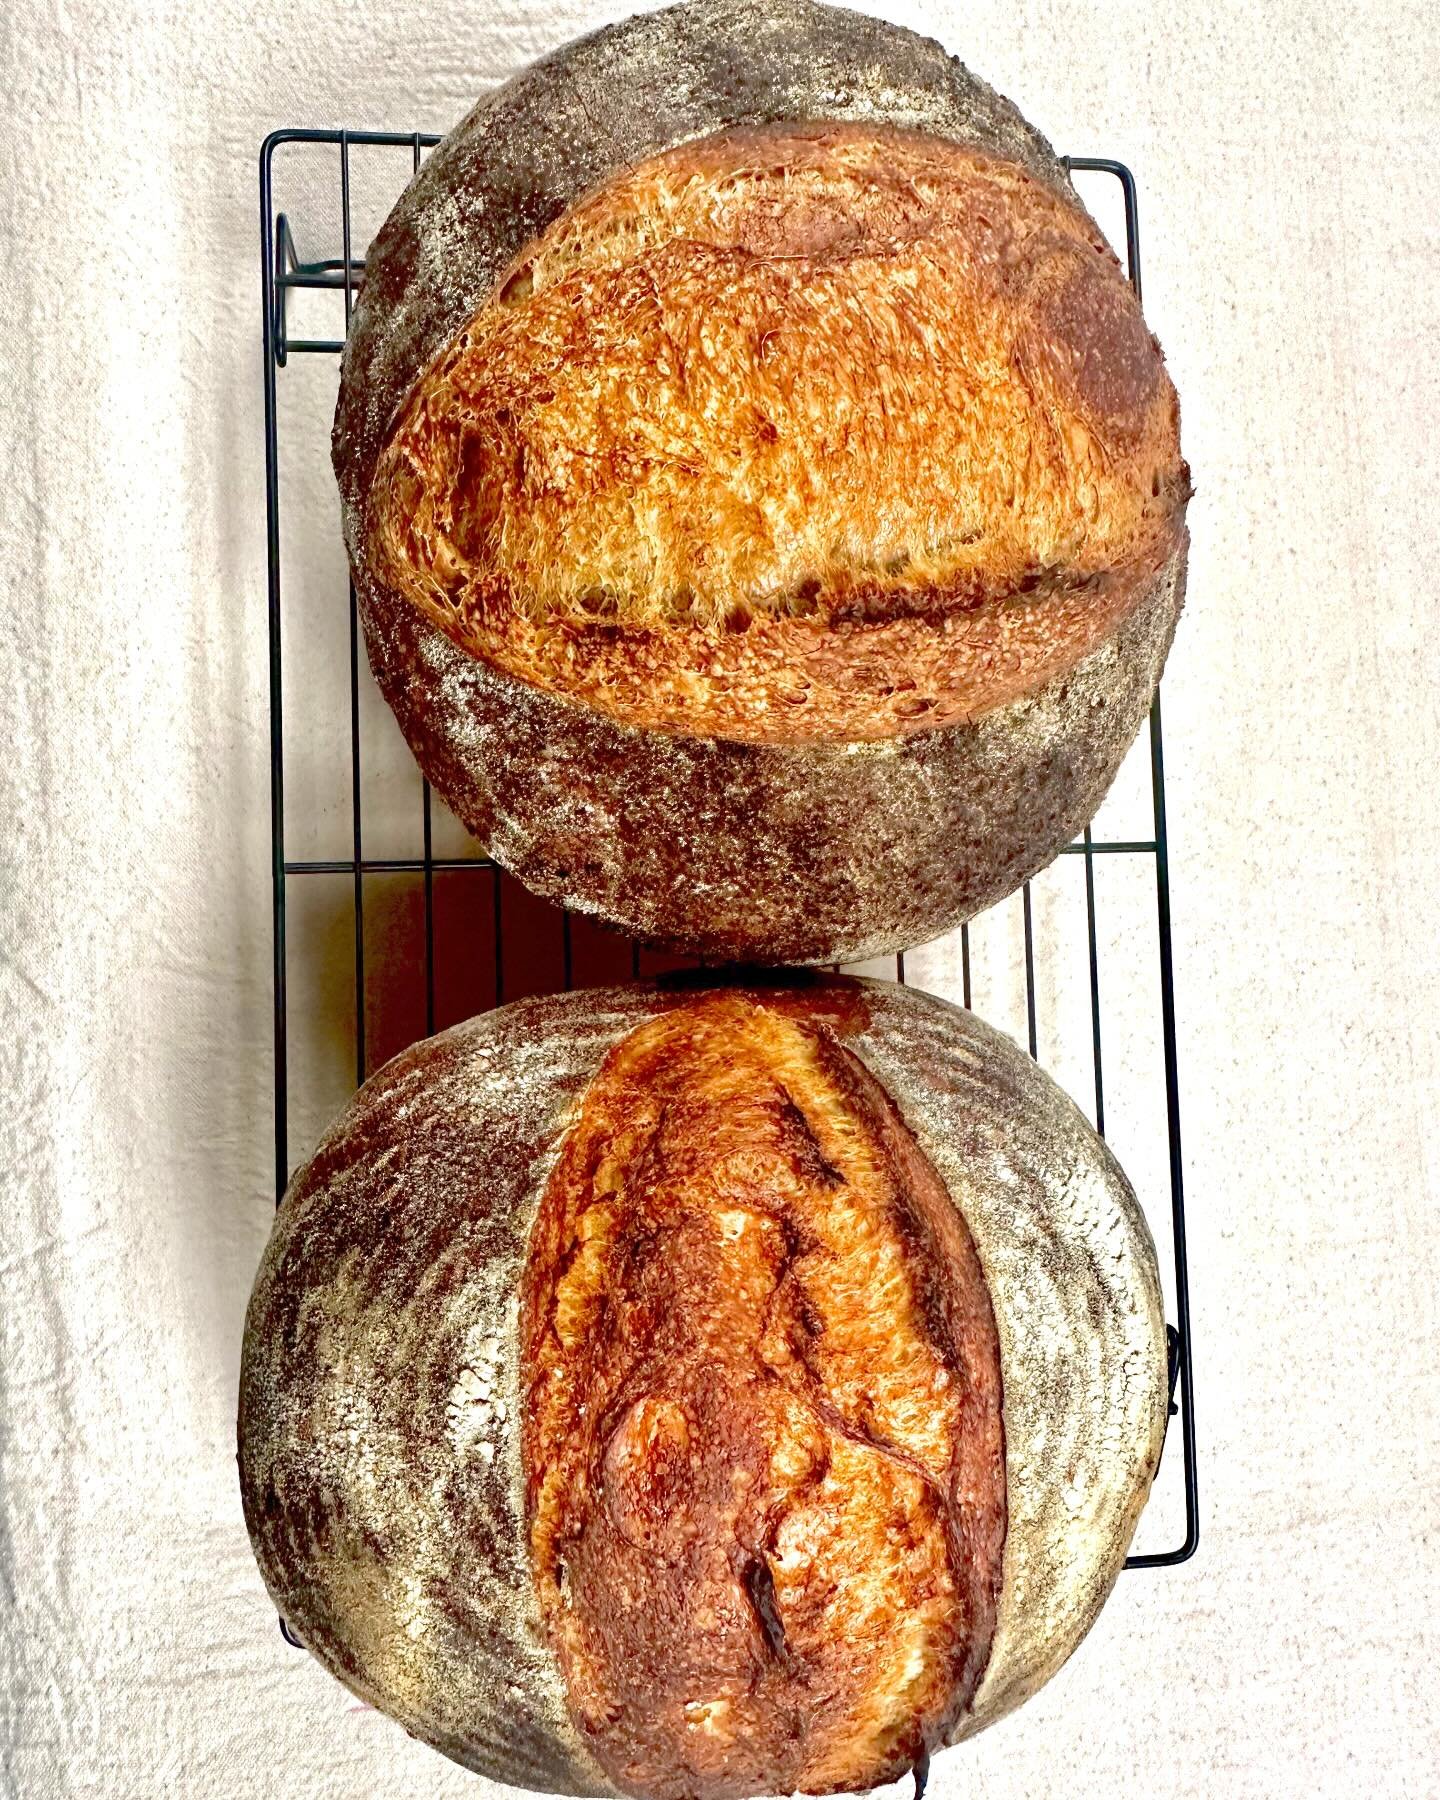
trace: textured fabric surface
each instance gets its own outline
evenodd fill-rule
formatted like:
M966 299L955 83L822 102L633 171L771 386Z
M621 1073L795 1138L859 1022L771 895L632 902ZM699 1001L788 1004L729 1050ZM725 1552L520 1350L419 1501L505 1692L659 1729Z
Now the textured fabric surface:
M1142 182L1147 314L1168 351L1196 481L1190 597L1166 681L1180 1050L1194 1286L1204 1541L1183 1571L1126 1576L1078 1657L1020 1714L936 1762L934 1791L945 1796L1423 1794L1435 1790L1439 1422L1433 1364L1440 1271L1436 765L1440 758L1433 637L1440 304L1434 198L1436 20L1424 4L1151 7L978 3L892 10L939 35L1068 150L1123 156ZM0 15L0 495L0 817L4 822L0 971L0 1790L7 1795L466 1795L486 1786L412 1743L281 1642L248 1549L235 1485L234 1410L241 1318L272 1207L265 570L254 152L281 123L447 128L486 85L606 12L591 6L216 1L207 8L19 0ZM285 390L320 450L335 389L330 366ZM321 452L308 465L317 568L340 566ZM911 958L912 976L958 997L959 950L950 942ZM1164 1205L1147 1152L1127 1150L1118 1087L1112 1138L1152 1209ZM344 805L319 802L297 845L345 836ZM332 254L317 194L296 196L315 256ZM321 785L296 752L297 819ZM331 924L327 952L343 972L347 938ZM325 1052L343 1073L346 1026Z

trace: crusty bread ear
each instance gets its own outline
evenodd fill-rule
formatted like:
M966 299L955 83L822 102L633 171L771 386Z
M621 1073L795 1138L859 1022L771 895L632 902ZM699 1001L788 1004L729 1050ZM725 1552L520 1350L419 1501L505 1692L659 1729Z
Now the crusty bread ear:
M1089 1629L1122 1564L1161 1452L1167 1356L1154 1249L1128 1183L1077 1109L1020 1049L966 1012L891 983L818 981L705 990L633 986L515 1003L414 1047L374 1076L290 1187L257 1278L245 1329L239 1432L243 1505L262 1574L289 1625L330 1670L425 1741L496 1780L555 1792L724 1795L866 1786L1004 1714L1050 1677Z
M1149 706L1182 602L1188 490L1174 389L1118 265L1047 145L989 88L914 33L805 0L697 0L570 44L491 96L430 156L372 246L343 364L333 454L372 668L426 774L501 863L538 891L643 938L717 958L780 963L858 959L929 939L1014 889L1089 821Z
M465 648L497 667L633 726L767 743L889 738L974 717L1070 671L1139 601L1178 546L1185 492L1174 391L1114 256L1074 202L1017 167L932 136L876 126L786 124L720 132L619 172L523 249L486 302L420 377L386 443L371 496L374 570Z

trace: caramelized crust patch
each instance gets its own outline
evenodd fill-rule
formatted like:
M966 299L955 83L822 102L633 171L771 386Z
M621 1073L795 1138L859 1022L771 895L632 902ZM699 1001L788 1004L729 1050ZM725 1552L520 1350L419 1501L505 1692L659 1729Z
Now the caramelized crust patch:
M1006 1524L998 1341L984 1277L965 1225L883 1089L849 1050L791 999L775 1005L732 991L683 1004L636 1029L612 1051L587 1092L540 1205L527 1265L523 1309L524 1457L531 1550L542 1616L564 1672L572 1715L597 1759L621 1789L662 1799L863 1789L904 1772L942 1739L976 1692L993 1636Z
M978 714L1073 666L1129 612L1178 543L1187 488L1174 391L1119 266L1081 210L1015 166L921 133L818 124L737 130L671 150L618 175L560 216L519 258L475 317L418 382L381 457L372 492L369 548L374 569L475 655L631 723L763 741L889 736Z

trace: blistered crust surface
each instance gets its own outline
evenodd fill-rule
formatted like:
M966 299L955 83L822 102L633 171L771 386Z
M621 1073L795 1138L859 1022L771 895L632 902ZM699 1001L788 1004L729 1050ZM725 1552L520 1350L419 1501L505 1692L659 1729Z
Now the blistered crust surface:
M374 568L475 655L630 723L762 741L879 737L979 714L1069 667L1111 631L1176 545L1187 488L1174 391L1117 261L1084 210L1017 165L914 131L831 123L731 129L625 170L565 212L501 274L494 293L414 387L377 469L368 534Z
M371 247L343 362L334 451L352 551L384 438L413 382L476 312L509 262L573 202L623 167L725 127L819 118L895 125L934 133L1013 161L1073 199L1065 172L1043 137L1003 98L930 39L854 11L797 0L700 0L629 19L561 47L486 96L428 158Z
M1167 1349L1157 1262L1145 1218L1120 1168L1078 1109L1020 1048L969 1013L911 989L866 983L871 1020L853 1046L885 1085L903 1094L906 1121L968 1222L983 1264L1001 1339L1009 1518L997 1629L985 1678L956 1736L969 1736L1012 1710L1056 1673L1088 1631L1119 1573L1158 1465L1168 1404Z
M702 994L639 1026L616 1046L585 1093L532 1230L523 1309L524 1447L533 1568L579 1730L619 1787L662 1800L865 1789L910 1769L948 1736L972 1698L988 1657L1004 1537L1004 1470L998 1342L980 1267L963 1222L886 1094L802 992Z

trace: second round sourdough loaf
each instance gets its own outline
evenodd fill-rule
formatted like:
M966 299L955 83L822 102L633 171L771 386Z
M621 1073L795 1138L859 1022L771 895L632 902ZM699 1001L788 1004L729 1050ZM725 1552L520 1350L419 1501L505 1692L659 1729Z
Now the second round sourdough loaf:
M445 1754L498 1780L543 1790L685 1800L869 1789L1012 1710L1060 1667L1091 1625L1122 1564L1159 1458L1166 1408L1166 1347L1154 1247L1124 1175L1075 1107L1019 1048L965 1012L902 986L818 980L766 986L612 988L512 1004L410 1049L371 1079L290 1187L258 1275L247 1319L241 1387L240 1474L247 1521L263 1576L289 1625L332 1672Z

